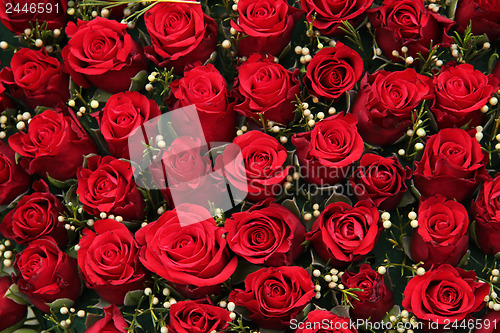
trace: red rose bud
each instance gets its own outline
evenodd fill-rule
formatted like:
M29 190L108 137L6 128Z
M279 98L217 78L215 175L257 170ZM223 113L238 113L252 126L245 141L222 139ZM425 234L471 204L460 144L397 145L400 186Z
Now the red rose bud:
M77 26L71 21L65 29L67 34L71 39L62 51L64 62L74 82L81 87L88 88L92 86L113 93L128 90L132 79L140 71L148 68L140 46L126 31L127 25L98 16L90 21L78 21Z
M307 318L304 322L299 323L296 321L292 323L291 328L297 328L296 333L326 333L330 332L343 333L357 333L356 324L348 318L338 316L330 311L322 310L314 310L309 312Z
M472 203L471 208L472 216L475 221L475 232L479 246L485 253L494 254L500 252L500 184L500 175L497 175L494 179L485 181L477 197Z
M81 290L81 282L79 277L77 263L75 259L70 257L65 253L61 251L54 240L50 238L41 238L33 241L21 252L16 257L14 264L15 269L18 271L16 282L21 292L27 295L31 302L40 310L47 313L49 312L49 304L58 299L64 298L74 301L79 297Z
M273 329L282 329L289 328L291 323L310 302L314 296L315 292L313 283L310 276L304 268L295 266L289 267L283 266L279 267L264 268L248 275L245 281L245 290L237 289L233 290L229 297L229 302L234 302L236 306L243 306L247 308L249 312L249 318L256 324L262 328Z
M299 21L304 12L301 10L291 6L285 0L263 0L259 1L247 0L240 0L237 5L237 21L231 21L231 27L244 36L238 43L238 54L241 56L249 56L254 53L268 53L274 56L278 56L290 41L295 24Z
M183 301L173 304L170 308L170 319L167 325L169 332L184 333L200 333L221 332L228 328L231 320L229 311L218 306L210 305L189 300L187 301Z
M358 129L360 134L366 142L375 145L387 145L392 144L402 137L412 124L411 119L411 115L421 102L432 97L432 80L425 76L419 74L412 68L408 68L403 71L391 72L381 70L371 74L366 74L361 81L361 87L354 102L352 112L358 119Z
M448 200L441 196L426 198L421 203L418 212L418 228L413 232L411 240L411 253L412 259L416 262L424 262L423 267L427 269L434 264L441 264L446 263L456 266L464 255L468 248L468 231L469 221L467 211L463 205L453 200Z
M105 317L99 320L86 329L84 333L124 333L128 332L129 324L125 320L120 310L116 305L113 304L104 308Z
M85 229L79 243L80 248L78 251L78 263L84 279L88 287L96 291L101 298L110 303L117 305L123 305L125 296L129 291L140 290L144 290L144 284L149 275L140 262L138 246L131 232L122 224L114 220L108 219L96 221L94 225L95 233L89 229Z
M363 152L364 146L363 140L357 131L356 123L357 123L356 117L350 114L345 115L339 114L328 118L317 123L313 130L307 132L294 134L292 137L292 142L297 149L296 153L301 166L304 170L302 173L307 182L319 185L333 185L345 179L353 170L353 163L359 160Z
M337 267L346 267L352 262L361 260L364 257L372 250L376 243L380 234L379 217L379 212L372 202L365 200L357 203L353 206L343 202L337 202L329 204L322 212L320 216L314 221L311 232L307 233L306 239L312 242L313 247L322 259Z
M500 37L500 20L498 19L500 16L500 7L497 0L490 1L472 0L463 0L458 3L455 16L455 20L457 25L457 31L463 33L470 24L471 26L471 30L474 35L479 35L486 34L491 41L494 41Z
M0 140L0 205L7 205L28 189L31 183L31 178L20 165L15 162L15 153L7 144Z
M13 326L21 321L26 318L27 312L27 305L17 303L13 300L9 298L4 296L8 291L12 283L10 276L0 276L0 295L3 295L0 298L0 318L2 318L0 325L0 331L3 331Z
M205 62L216 49L218 28L216 22L210 17L204 14L200 4L193 2L193 4L160 2L145 13L144 18L147 31L151 38L152 46L145 47L145 52L148 59L160 66L169 68L173 67L176 74L181 76L187 64L191 64L197 61Z
M40 25L43 25L46 30L52 30L64 27L66 21L67 1L53 0L41 0L35 3L28 0L2 0L0 3L0 21L11 31L17 34L22 34L27 28L31 29L33 27L33 23L36 22ZM24 10L25 7L29 10Z
M451 129L443 129L428 139L422 158L417 162L415 162L414 181L416 187L425 198L439 194L449 199L455 199L459 201L463 201L470 196L477 186L483 181L489 178L484 166L489 162L488 154L482 150L480 144L465 131L457 128Z

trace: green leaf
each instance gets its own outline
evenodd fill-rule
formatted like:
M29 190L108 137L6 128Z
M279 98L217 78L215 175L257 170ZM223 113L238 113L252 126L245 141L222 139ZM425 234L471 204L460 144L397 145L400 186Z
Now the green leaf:
M18 287L16 284L12 284L3 296L3 298L8 298L19 304L28 304L30 303L28 298L26 295L19 291Z
M295 197L291 199L287 199L282 202L281 205L288 209L295 215L299 218L301 218L300 210L296 202L296 198Z
M85 323L85 327L88 328L98 321L103 318L103 317L96 314L90 313L88 313L86 317Z
M46 175L49 182L54 186L61 189L67 188L75 184L77 184L77 180L75 179L69 179L65 181L61 181L53 178L51 178L47 171Z
M64 298L60 298L50 303L46 303L48 306L56 312L57 312L63 307L71 307L74 303L74 301L70 299Z
M490 57L488 61L488 71L490 74L493 70L493 68L495 61L496 60L500 58L499 54L495 52Z
M144 290L140 289L142 290L136 290L127 292L124 298L124 305L127 306L134 306L138 304L141 298L144 294Z
M113 95L111 93L104 91L100 89L97 89L91 99L91 100L95 100L99 102L101 104L106 104L107 100Z
M337 193L333 193L326 201L324 205L326 208L329 204L337 202L344 202L352 206L352 203L350 199L346 196L342 194Z
M461 259L457 266L458 267L460 267L465 266L468 262L468 260L471 254L471 252L472 251L468 250L467 251Z
M448 15L447 15L450 19L454 20L457 7L458 1L459 0L452 0L448 8Z
M409 236L405 235L401 235L399 240L403 247L403 249L405 253L408 257L409 258L413 260L411 256L411 239Z
M349 308L348 306L338 305L336 306L329 311L333 313L333 314L337 314L336 315L341 317L350 318L349 312Z
M234 273L232 274L231 279L231 284L233 285L241 283L245 280L248 275L262 268L264 268L264 266L260 266L255 264L253 264L245 260L238 260L238 265Z
M139 72L131 79L131 85L130 83L129 91L141 91L145 87L149 73L145 70L143 70Z
M25 319L24 319L10 327L5 329L1 331L0 332L1 333L8 333L19 332L24 329L19 329L23 326ZM28 333L32 333L30 332L38 333L35 331L29 330L31 331Z

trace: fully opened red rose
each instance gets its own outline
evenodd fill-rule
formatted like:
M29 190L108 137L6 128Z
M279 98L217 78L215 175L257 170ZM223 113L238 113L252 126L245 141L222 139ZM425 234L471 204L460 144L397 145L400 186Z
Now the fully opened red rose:
M231 321L228 310L221 308L221 307L188 300L175 303L170 308L170 319L167 327L170 331L178 333L200 333L221 332L228 328Z
M473 201L471 206L472 216L475 221L475 232L480 248L486 253L495 254L500 251L500 196L500 175L497 175L494 179L485 181L477 197Z

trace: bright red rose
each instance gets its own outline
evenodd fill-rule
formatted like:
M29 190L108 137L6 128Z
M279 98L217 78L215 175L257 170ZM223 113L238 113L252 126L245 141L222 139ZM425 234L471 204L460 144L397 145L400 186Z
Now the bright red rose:
M226 219L225 226L228 232L226 238L231 249L235 253L250 262L256 264L261 264L269 266L280 266L291 265L302 251L306 231L299 218L289 210L283 206L273 202L273 199L268 199L253 206L247 211L232 214L231 218Z
M481 124L483 122L484 116L480 109L487 104L492 95L497 92L499 85L499 81L492 75L487 76L482 73L469 64L460 64L456 66L444 66L439 75L434 78L435 98L431 110L440 128L457 127L462 127L466 125L471 128Z
M500 37L500 0L463 0L458 2L455 16L455 20L457 24L457 30L462 34L471 23L471 25L473 35L481 35L485 33L492 42Z
M128 332L128 327L130 326L125 320L120 310L116 305L113 304L104 308L105 317L99 320L86 329L84 333L124 333Z
M88 135L80 125L79 122L72 117L67 110L56 109L56 111L52 110L47 110L33 117L28 127L28 132L19 132L9 137L9 144L12 149L23 157L21 163L31 174L35 173L45 178L47 174L54 179L65 180L75 177L77 168L81 166L84 160L84 156L93 153L97 153L97 149Z
M8 276L0 276L0 295L3 295L0 298L0 318L2 318L0 325L0 331L5 330L13 326L21 321L26 318L27 312L27 305L17 303L13 300L7 297L3 297L7 292L12 284L11 278Z
M311 232L307 233L306 239L312 242L313 247L322 259L337 267L345 267L354 261L358 261L365 257L374 247L380 234L381 228L379 225L379 212L372 202L365 200L357 203L353 206L343 202L337 202L329 204L322 212L320 216L314 222Z
M348 318L338 316L333 313L329 311L323 310L314 310L308 313L307 320L301 323L296 324L292 325L297 327L296 333L357 333L356 324Z
M395 156L386 158L375 154L364 154L360 161L360 165L354 172L350 180L350 183L358 200L370 199L379 209L389 211L395 209L398 205L407 189L405 182L411 178L412 170L408 167L404 168Z
M298 80L298 74L299 70L289 71L269 57L255 54L238 67L238 74L232 92L236 99L235 110L246 117L251 118L260 123L260 117L285 125L294 119L294 113L295 107L293 103L296 99L296 96L300 94L300 83Z
M434 264L441 264L446 263L456 266L460 261L468 249L468 234L469 218L465 207L461 204L453 200L448 200L441 196L426 198L420 203L418 214L418 228L414 230L411 240L411 255L413 260L417 262L423 261L423 267L427 269Z
M231 21L231 27L243 34L244 38L238 41L238 54L242 56L249 56L254 53L268 53L274 56L278 56L290 41L292 34L295 25L303 15L303 11L288 5L287 1L283 0L239 0L237 7L237 21Z
M182 333L201 333L222 332L230 325L227 323L232 321L229 316L229 311L218 306L210 305L189 300L187 301L183 301L173 304L170 308L170 319L167 325L169 332Z
M425 198L439 194L449 199L456 199L463 202L475 189L481 182L489 178L484 166L489 162L488 154L482 150L480 144L465 131L457 128L443 129L428 139L422 158L417 162L415 162L414 181L416 187Z
M485 305L484 298L489 292L490 287L488 283L476 282L476 275L474 271L466 271L460 268L455 268L447 263L427 271L423 276L415 275L408 283L404 292L403 307L414 314L418 319L442 324L451 323L465 319L470 314L479 310Z
M15 162L15 153L7 144L0 140L0 205L7 205L28 189L31 183L31 178L20 165Z
M500 312L490 310L487 314L482 317L478 323L474 332L475 333L500 333Z
M198 3L189 4L187 3L176 3L160 2L146 12L144 18L147 31L151 37L152 46L145 47L146 56L157 65L164 67L173 67L176 74L181 75L186 65L194 63L197 61L205 62L216 49L218 28L216 22L210 17L203 13L202 6Z
M36 2L32 2L28 0L2 0L0 3L0 21L11 31L17 34L21 34L28 28L32 28L32 25L36 22L40 25L46 22L46 30L52 30L64 27L66 21L67 1L53 0L43 0Z
M90 21L78 21L77 25L70 21L65 30L70 40L63 50L62 55L67 68L74 82L81 87L88 88L92 86L113 93L128 90L132 79L140 71L148 68L140 46L126 31L127 25L98 16Z
M14 264L14 268L19 272L15 279L20 291L25 294L36 307L42 311L48 313L50 309L48 305L58 299L64 298L76 301L81 292L81 283L76 260L60 250L55 241L51 238L41 238L31 242L24 250L17 255Z
M382 50L384 54L394 61L402 61L398 58L391 55L393 50L400 51L402 46L406 46L408 49L407 55L416 59L419 52L425 58L429 53L430 47L435 45L448 46L454 40L446 34L454 23L454 21L434 12L426 7L423 0L384 0L383 5L372 9L368 9L368 16L376 32L376 39L379 46Z
M475 232L479 246L485 253L495 254L500 251L500 175L497 175L494 179L485 181L477 197L472 203L471 207L472 217L476 223L475 224Z
M307 71L303 81L310 94L319 97L323 97L329 99L337 99L344 93L352 89L363 74L364 69L362 59L358 53L340 42L337 42L335 47L326 47L317 52L307 66Z
M375 145L387 145L392 144L402 137L406 131L411 125L411 115L415 108L423 101L432 97L432 79L428 77L418 74L413 68L408 68L403 71L390 72L382 70L378 71L373 74L366 74L361 81L361 87L357 95L351 112L358 118L358 129L360 134L366 142Z
M237 289L233 290L229 297L229 301L234 303L238 306L243 306L247 308L249 312L249 318L262 328L277 329L284 329L290 327L290 321L296 318L299 314L310 302L315 294L314 285L309 274L301 267L294 266L290 267L278 267L264 268L249 274L245 280L245 290Z
M84 279L88 287L96 291L101 298L110 303L117 305L123 305L125 296L127 292L135 290L143 290L145 282L149 275L145 268L141 264L138 256L139 252L138 246L131 232L123 224L111 219L100 220L95 222L94 227L95 232L89 229L85 229L79 243L80 248L78 251L78 263Z
M105 106L99 114L99 127L102 134L107 143L112 155L118 158L130 159L130 154L129 137L142 125L149 120L161 115L158 105L152 100L137 92L126 91L111 96L107 101Z
M226 239L221 236L226 232L223 228L218 227L208 211L202 207L190 204L183 204L161 215L158 220L136 231L136 239L140 246L140 259L146 268L174 284L179 292L187 297L198 298L219 291L221 283L225 282L235 271L237 264L237 258L230 255Z
M311 131L307 132L294 134L292 137L292 142L297 149L296 153L301 166L306 170L302 172L307 182L313 183L319 185L333 185L346 178L353 169L353 163L359 160L363 152L364 146L363 140L357 131L356 125L357 121L356 117L350 114L344 115L340 114L329 117L317 123Z

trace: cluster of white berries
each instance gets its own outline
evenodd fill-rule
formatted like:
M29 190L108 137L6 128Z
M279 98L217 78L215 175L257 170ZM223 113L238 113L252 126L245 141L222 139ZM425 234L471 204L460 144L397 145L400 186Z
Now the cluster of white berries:
M414 60L415 59L411 56L407 56L408 48L407 46L403 46L401 49L401 51L403 54L403 56L401 56L399 51L397 50L393 50L392 52L392 56L403 59L407 65L409 65L413 64Z
M392 224L390 220L391 216L389 212L384 212L381 214L381 218L383 225L384 228L387 229L391 228Z
M12 266L14 255L13 251L8 248L12 245L12 244L10 240L5 240L2 245L1 243L0 246L0 257L3 257L3 266L8 268Z
M28 112L24 112L24 113L16 115L18 116L14 119L16 122L16 128L20 131L25 130L26 128L26 124L29 124L31 120L31 114ZM6 115L2 115L1 117L0 115L0 128L4 130L7 126L8 118ZM4 131L0 131L0 139L4 139L6 136L6 132Z
M236 306L234 302L219 301L219 306L222 308L228 308L226 309L230 312L230 316L231 320L235 320L237 316L235 312L234 313Z
M389 318L390 321L393 325L393 327L397 327L396 331L399 333L407 332L408 333L414 333L414 329L407 329L407 325L397 325L395 324L399 321L403 323L411 323L413 328L417 328L418 324L417 320L415 316L410 317L410 313L406 310L402 310L400 316L396 317L395 315L391 315Z
M61 307L59 311L62 315L65 315L69 313L74 314L75 314L76 311L76 316L81 318L85 317L86 313L84 310L75 311L77 310L74 308L70 308L63 306L65 307ZM70 318L60 321L59 325L60 324L63 328L66 328L70 326L72 322L71 317Z
M236 136L240 136L242 135L246 132L248 131L248 127L246 126L242 126L241 128L237 130L236 134L238 135Z
M421 138L425 137L427 133L426 132L424 128L420 127L416 130L416 132L415 133L413 129L408 129L406 133L407 136L409 137L413 137L414 134ZM416 151L420 151L420 150L424 149L424 144L420 142L416 142L418 143L415 143L414 147ZM397 153L401 156L405 154L404 149L402 152L401 150ZM422 120L418 120L420 121L416 124L418 125L420 125L422 124Z
M483 127L481 126L476 126L476 131L475 138L479 143L483 138Z
M485 296L484 301L488 303L487 304L489 308L494 310L495 311L500 311L500 304L497 299L498 295L494 290L493 287L490 292L490 294ZM495 268L491 272L490 281L496 284L499 280L500 270Z
M156 144L159 149L163 149L167 146L163 136L161 135L157 135L155 138Z
M417 216L416 212L412 211L410 213L409 211L408 217L410 220L410 224L412 228L416 228L418 227L418 223Z
M291 175L288 175L284 184L284 188L287 190L289 190L292 186L292 182L295 181L299 180L301 178L301 174L299 172L295 172Z
M329 284L328 285L329 289L334 289L336 288L340 290L344 290L345 288L344 284L338 283L338 282L343 274L343 272L339 272L337 269L333 268L329 271L329 273L324 275L323 277L324 281ZM321 286L319 283L315 285L315 291L316 293L315 298L317 299L321 298ZM313 277L318 278L322 276L321 270L315 269L312 273Z
M297 55L301 55L300 59L300 63L305 64L306 64L312 60L312 56L311 56L309 48L307 47L296 46L295 48L295 52Z
M146 91L150 92L151 91L152 91L154 87L153 87L152 83L156 80L156 76L160 73L156 72L152 72L149 76L148 74L148 82L145 86Z
M431 2L427 7L427 8L435 13L439 12L440 8L440 6L434 2L436 2L436 0L432 0L429 2Z

